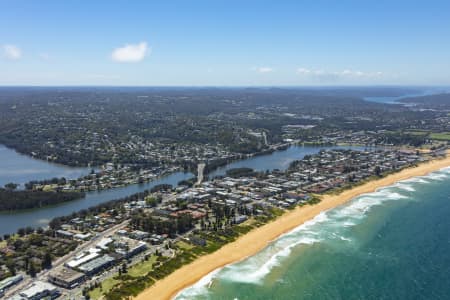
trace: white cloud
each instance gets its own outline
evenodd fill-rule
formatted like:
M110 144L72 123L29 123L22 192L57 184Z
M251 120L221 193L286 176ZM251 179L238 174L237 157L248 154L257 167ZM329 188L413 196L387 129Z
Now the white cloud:
M3 49L4 55L7 59L12 60L19 60L22 56L22 52L20 48L14 45L3 45Z
M310 74L311 72L311 70L304 68L298 68L297 71L297 73L302 74Z
M86 77L88 77L90 79L99 79L103 80L116 79L120 79L120 76L116 75L108 74L98 74L94 73L92 74L87 74Z
M331 81L329 80L352 79L370 79L379 78L385 75L381 72L364 72L356 70L346 69L342 71L325 71L318 69L308 69L303 67L296 70L299 75L310 78L322 80L326 80Z
M48 61L50 59L50 55L47 53L41 53L39 54L39 58L41 58L43 60Z
M258 70L257 71L260 73L269 73L274 71L273 68L267 67L260 67L256 69Z
M146 42L140 42L142 43L134 44L127 44L123 47L117 48L112 52L111 57L114 61L119 62L138 62L143 60L149 50L148 46Z

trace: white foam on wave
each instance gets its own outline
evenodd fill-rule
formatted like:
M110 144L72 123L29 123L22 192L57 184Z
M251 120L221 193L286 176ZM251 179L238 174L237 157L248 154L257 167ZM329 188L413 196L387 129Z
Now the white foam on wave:
M428 178L432 180L435 180L442 181L448 178L448 174L435 172L436 173L431 173L426 176Z
M216 276L222 268L219 268L208 274L202 278L197 282L193 285L181 291L176 295L174 299L181 300L187 299L191 299L196 296L208 294L208 289Z
M341 236L340 237L341 240L351 242L352 240L352 239Z
M430 181L425 180L423 176L417 176L419 177L415 177L403 180L400 182L407 183L430 183Z
M283 248L279 245L274 249L266 250L267 253L254 256L245 261L240 264L231 265L223 269L220 275L220 278L225 280L237 282L261 284L264 277L270 273L272 269L280 264L283 258L288 257L291 253L293 247L302 244L313 244L320 241L319 239L309 237L299 238L298 240L287 245Z
M356 225L356 223L354 222L349 221L345 221L341 224L345 227L351 227Z
M260 284L265 276L270 273L272 269L280 264L282 259L290 255L293 248L299 245L310 245L321 241L320 232L315 227L329 221L329 219L326 212L322 212L313 219L308 221L289 232L282 235L263 250L257 254L239 263L227 266L219 274L220 278L229 281L249 283Z
M448 174L450 174L450 167L445 167L443 168L442 168L438 171Z
M445 167L447 168L443 168L438 171L432 172L428 174L423 176L419 176L408 179L401 181L403 183L429 183L436 180L438 181L442 181L448 179L449 179L450 173L450 167Z
M331 240L349 243L354 241L344 234L352 227L362 222L372 208L381 205L386 202L405 199L409 197L402 193L415 191L414 183L431 183L431 180L442 180L450 175L450 167L442 171L401 181L390 186L381 188L374 192L361 195L343 206L332 210L322 212L314 218L297 227L291 231L282 235L257 254L237 263L232 264L211 273L194 285L182 291L175 299L189 299L201 295L207 295L209 286L214 279L256 284L262 284L263 280L274 268L282 263L283 259L290 255L294 247L301 245L310 245L321 242L327 242Z
M380 189L373 193L368 195L369 197L373 197L378 199L382 201L380 202L383 202L387 200L396 200L408 198L408 197L404 195L397 192L393 192L392 189L395 187L393 186L389 186Z
M177 300L191 299L196 297L208 295L208 289L216 277L217 278L230 281L248 283L259 284L262 280L275 266L279 265L282 258L289 256L293 247L302 244L312 244L320 241L319 233L314 227L329 220L326 212L322 212L314 218L308 221L289 232L284 234L270 244L263 250L257 254L237 263L226 266L211 273L204 277L195 284L181 291L175 298Z
M387 201L391 201L403 199L409 198L408 197L397 192L393 192L391 187L390 187L380 189L375 192L362 195L356 198L348 204L340 208L330 211L331 217L340 221L337 225L346 227L350 227L356 225L358 221L366 217L367 213L374 207L382 204Z
M320 242L334 240L349 242L353 240L345 236L342 231L349 227L357 225L370 209L372 207L380 204L388 199L392 200L397 199L402 199L407 197L397 193L384 189L379 191L357 198L345 206L337 209L322 212L311 220L283 235L259 253L239 263L228 266L222 270L219 274L220 279L231 281L258 284L263 283L263 279L270 273L272 269L280 264L284 258L290 255L294 247L301 245L309 245Z
M399 182L393 185L393 186L399 189L407 191L412 192L416 191L411 185L403 182Z

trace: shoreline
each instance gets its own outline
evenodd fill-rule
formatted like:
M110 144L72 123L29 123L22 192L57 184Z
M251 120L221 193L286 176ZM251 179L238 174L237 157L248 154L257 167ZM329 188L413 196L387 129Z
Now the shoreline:
M275 239L301 225L324 211L332 209L344 204L363 194L374 192L379 188L392 185L399 181L405 180L413 177L422 176L441 169L450 166L450 159L448 150L446 158L433 160L421 164L415 167L410 167L382 178L367 182L363 184L342 192L336 195L324 195L321 202L315 205L298 207L291 211L287 212L273 221L251 231L239 238L235 241L225 245L215 252L200 257L189 264L181 267L166 277L158 281L133 299L139 300L152 299L173 299L179 292L188 287L191 286L210 273L225 266L242 260L259 252Z

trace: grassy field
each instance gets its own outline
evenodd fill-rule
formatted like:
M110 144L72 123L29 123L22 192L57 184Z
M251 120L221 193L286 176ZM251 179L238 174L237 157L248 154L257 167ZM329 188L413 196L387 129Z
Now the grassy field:
M113 278L108 278L102 282L102 288L97 288L93 290L89 293L90 297L95 300L98 299L105 293L112 289L112 288L120 281Z
M413 130L409 131L405 131L406 134L410 134L411 135L427 137L430 139L442 141L450 141L450 132L446 132L434 133L427 131L416 130Z
M194 246L190 244L183 241L180 241L176 244L180 249L185 250L189 250L193 248Z
M128 275L134 277L138 277L146 275L150 271L152 270L153 265L156 261L157 257L156 255L152 255L148 260L138 263L134 265L128 269ZM102 288L97 288L93 290L89 293L92 299L96 300L101 298L101 296L111 290L114 286L120 282L120 280L115 279L112 277L107 279L102 282Z
M439 140L444 141L450 141L450 132L444 132L440 133L431 133L430 136L431 139Z
M153 265L156 261L157 256L156 255L152 255L148 260L149 261L145 261L138 263L132 267L128 269L128 275L135 277L143 276L147 274L148 272L152 270L152 267Z
M418 136L426 136L430 133L426 131L422 131L416 130L418 131L407 131L404 133Z

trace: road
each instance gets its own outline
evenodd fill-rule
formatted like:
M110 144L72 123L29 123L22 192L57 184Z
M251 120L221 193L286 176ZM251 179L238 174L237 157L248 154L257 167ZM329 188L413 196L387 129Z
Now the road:
M265 131L262 131L262 134L265 146L268 146L269 145L267 139L267 135Z
M199 163L198 166L198 170L197 181L196 185L200 185L202 183L203 179L205 164L206 163Z
M7 290L5 294L5 298L11 296L17 292L22 290L35 281L47 281L49 273L56 268L63 265L75 255L88 249L92 247L102 238L112 234L116 231L121 229L127 226L130 220L125 220L125 221L110 228L102 232L95 237L88 241L80 245L74 250L64 256L59 258L52 263L52 268L48 270L41 271L36 277L37 278L32 278L28 276L24 276L24 279L18 284Z

